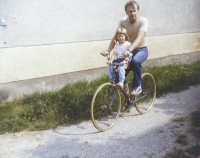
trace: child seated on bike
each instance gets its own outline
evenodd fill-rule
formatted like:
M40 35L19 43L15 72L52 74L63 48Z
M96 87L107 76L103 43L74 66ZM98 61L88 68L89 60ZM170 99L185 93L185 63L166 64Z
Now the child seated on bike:
M130 57L124 57L124 52L130 47L131 43L127 41L129 37L128 38L127 30L124 28L118 28L115 35L117 43L115 45L113 49L113 53L111 57L107 62L107 63L109 66L109 72L108 72L110 80L113 81L113 65L110 64L113 63L120 63L120 65L118 67L118 71L119 81L118 85L122 87L123 87L125 78L125 73L126 65L129 60Z

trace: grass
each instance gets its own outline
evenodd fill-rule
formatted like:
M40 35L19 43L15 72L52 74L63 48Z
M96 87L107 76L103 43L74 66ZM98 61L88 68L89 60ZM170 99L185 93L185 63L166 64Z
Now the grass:
M164 158L196 158L200 156L200 143L199 145L200 139L200 107L199 110L196 111L190 114L191 131L190 129L190 131L196 139L196 145L188 147L185 149L180 149L174 148L173 151L170 152L165 155ZM177 138L176 142L181 145L184 146L188 145L188 139L187 134L180 134L175 136L177 136ZM176 119L172 120L177 123L182 122L186 120L183 118L178 118Z
M26 95L22 98L15 100L12 102L5 102L0 104L0 134L3 134L7 132L17 132L25 130L32 131L49 129L55 126L60 125L66 126L72 124L86 120L90 120L90 106L93 95L98 86L103 83L109 81L107 74L103 76L91 82L84 81L80 81L73 84L68 84L61 89L55 91L45 92L36 92L31 95ZM192 85L200 84L200 61L191 64L181 64L169 65L161 67L153 67L151 68L147 67L143 68L143 72L147 72L151 73L154 77L156 82L157 88L157 98L170 92L178 92L187 88ZM127 80L130 84L132 80L132 75L131 71L127 77ZM200 118L196 114L194 118Z
M200 109L197 111L192 113L191 116L192 128L191 132L192 131L195 136L199 139L200 139Z
M156 82L157 88L157 97L159 97L170 92L178 92L188 88L188 86L194 85L200 83L200 61L194 63L189 65L185 64L179 64L169 65L161 67L157 67L147 68L143 69L147 72L150 72L154 77Z
M187 145L189 143L187 139L187 135L185 135L181 134L180 136L179 134L177 141L176 142L182 145Z
M174 118L173 121L174 122L182 123L183 122L187 119L186 118L180 117L178 118Z
M181 149L178 149L174 148L172 152L168 153L163 157L166 158L196 158L192 156L187 154L186 152L185 154L185 151Z

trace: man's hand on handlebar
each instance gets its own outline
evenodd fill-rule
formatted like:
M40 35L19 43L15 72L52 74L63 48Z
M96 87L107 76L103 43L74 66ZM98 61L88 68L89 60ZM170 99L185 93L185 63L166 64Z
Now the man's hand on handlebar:
M129 57L133 54L129 51L127 50L122 54L126 57Z

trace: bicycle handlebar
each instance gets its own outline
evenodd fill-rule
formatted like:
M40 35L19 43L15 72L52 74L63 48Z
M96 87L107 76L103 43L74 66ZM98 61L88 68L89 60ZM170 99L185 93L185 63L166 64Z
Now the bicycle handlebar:
M119 63L112 63L109 65L118 66L122 64Z

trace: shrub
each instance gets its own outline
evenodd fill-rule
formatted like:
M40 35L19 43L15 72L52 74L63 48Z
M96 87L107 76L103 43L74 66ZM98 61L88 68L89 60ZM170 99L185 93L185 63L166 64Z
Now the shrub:
M84 81L80 81L73 84L68 84L60 90L53 91L40 93L41 92L36 92L31 95L26 95L22 98L12 102L0 103L0 133L11 132L15 132L23 130L40 130L52 128L56 125L61 124L70 125L70 124L90 119L90 106L93 95L98 86L105 82L109 81L107 74L91 82ZM153 68L145 67L142 71L151 73L154 77L156 82L157 88L157 98L169 92L177 92L186 88L191 85L200 84L200 61L199 61L190 65L185 64L175 65L171 65L160 67L151 67ZM133 76L131 71L127 76L127 80L130 84ZM129 88L132 86L129 84Z

